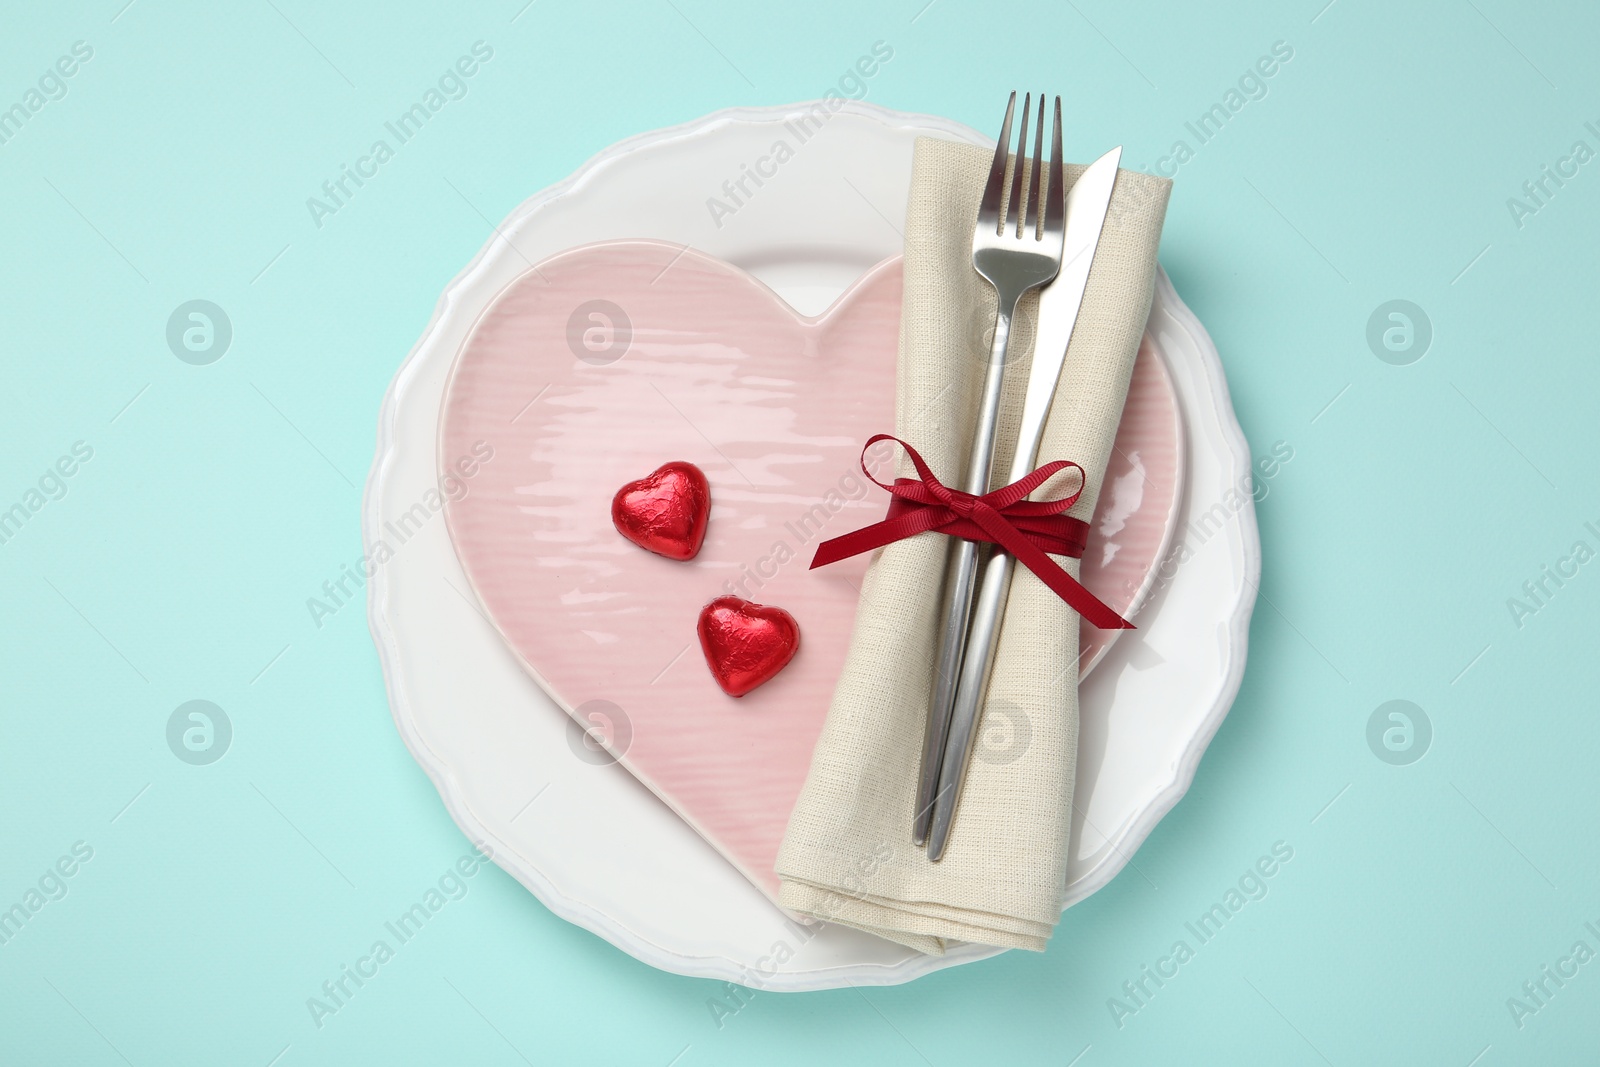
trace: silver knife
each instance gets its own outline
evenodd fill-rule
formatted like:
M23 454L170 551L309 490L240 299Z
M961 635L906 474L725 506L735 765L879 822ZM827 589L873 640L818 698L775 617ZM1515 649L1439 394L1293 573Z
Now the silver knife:
M1080 307L1115 183L1122 150L1120 146L1103 155L1085 170L1068 193L1063 263L1055 280L1040 292L1037 335L1009 483L1021 479L1033 470L1040 442ZM967 649L962 659L953 714L942 761L927 850L930 862L942 859L973 744L976 724L987 687L1002 616L1012 574L1013 557L997 548L985 564L968 632Z

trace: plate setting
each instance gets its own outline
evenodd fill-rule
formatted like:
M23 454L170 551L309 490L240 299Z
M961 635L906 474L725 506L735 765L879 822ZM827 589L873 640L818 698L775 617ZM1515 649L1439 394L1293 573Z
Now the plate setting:
M460 826L552 910L661 969L787 990L898 982L999 951L969 944L934 958L844 927L801 928L770 902L771 861L850 634L852 565L806 572L814 542L880 518L885 494L865 486L856 463L864 437L892 421L899 234L885 221L903 213L913 142L923 135L992 145L981 133L938 119L843 103L830 121L735 218L707 221L704 192L804 107L732 111L621 143L515 210L442 298L431 323L388 390L363 513L368 541L464 461L475 469L441 523L427 524L369 582L369 615L398 729ZM1248 499L1216 525L1214 508L1251 467L1213 347L1161 276L1084 568L1085 583L1118 610L1139 611L1139 630L1086 656L1081 698L1079 774L1066 906L1106 884L1183 791L1239 685L1260 554ZM717 595L784 606L799 622L802 650L772 680L737 700L720 691L694 641L698 611ZM712 498L702 548L688 561L645 552L612 527L611 497L667 460L688 460L706 473ZM828 376L846 361L854 384L848 401Z

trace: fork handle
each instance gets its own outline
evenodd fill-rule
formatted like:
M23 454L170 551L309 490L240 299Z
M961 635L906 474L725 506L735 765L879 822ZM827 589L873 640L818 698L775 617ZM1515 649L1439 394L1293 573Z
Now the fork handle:
M941 764L954 706L970 613L967 607L971 603L978 570L978 544L962 540L949 547L944 590L944 617L936 661L934 693L926 726L913 821L913 843L920 846L927 842L936 802L936 790L941 771Z
M944 618L935 666L933 699L930 705L913 814L913 842L921 846L928 839L954 705L978 571L979 544L958 539L948 552L945 581ZM986 491L991 478L1005 365L1012 322L1022 294L1005 292L997 288L997 315L991 351L969 458L965 491L979 496Z
M1000 402L1011 327L1022 293L1008 293L997 290L999 298L993 339L968 466L965 491L974 494L981 494L987 491L991 475L997 435Z
M961 664L951 720L949 724L927 846L927 858L936 863L943 857L973 747L983 699L987 691L1005 604L1008 596L1013 570L1013 556L997 549L988 559L984 567L976 605L968 624L967 646Z

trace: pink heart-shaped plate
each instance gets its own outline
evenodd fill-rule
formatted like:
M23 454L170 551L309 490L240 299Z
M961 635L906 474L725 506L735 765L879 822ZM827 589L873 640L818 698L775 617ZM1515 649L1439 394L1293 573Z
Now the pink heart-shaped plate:
M873 267L821 317L802 318L761 282L734 266L679 246L643 240L607 242L559 253L516 279L484 312L456 359L441 415L439 460L447 479L446 515L455 550L482 605L510 648L555 701L584 724L606 719L613 754L758 886L775 896L773 863L846 654L865 557L808 572L817 542L881 519L888 496L861 477L859 452L868 435L892 431L901 274L898 258ZM1176 400L1164 368L1147 343L1138 360L1083 568L1084 583L1118 612L1127 610L1156 568L1178 497L1182 460ZM801 651L780 674L739 700L720 691L698 648L695 620L711 598L730 594L788 610L802 629ZM712 506L706 541L693 561L677 562L638 548L613 529L610 507L616 489L671 459L698 464L711 482ZM1085 626L1083 663L1093 666L1110 636Z

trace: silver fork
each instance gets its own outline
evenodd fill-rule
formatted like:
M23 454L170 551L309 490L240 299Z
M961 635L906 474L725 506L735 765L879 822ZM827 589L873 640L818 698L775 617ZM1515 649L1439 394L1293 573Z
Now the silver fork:
M978 495L989 490L1003 380L1012 320L1023 295L1052 281L1060 269L1064 244L1065 190L1062 156L1061 100L1055 97L1053 137L1049 170L1043 170L1044 94L1040 98L1031 175L1026 152L1031 94L1025 95L1009 195L1002 215L1015 96L1012 92L976 220L972 255L974 269L996 289L998 308L992 345L963 490ZM928 839L968 629L979 558L979 544L961 539L955 543L947 563L944 623L939 646L934 694L926 729L913 820L913 842L922 846Z

